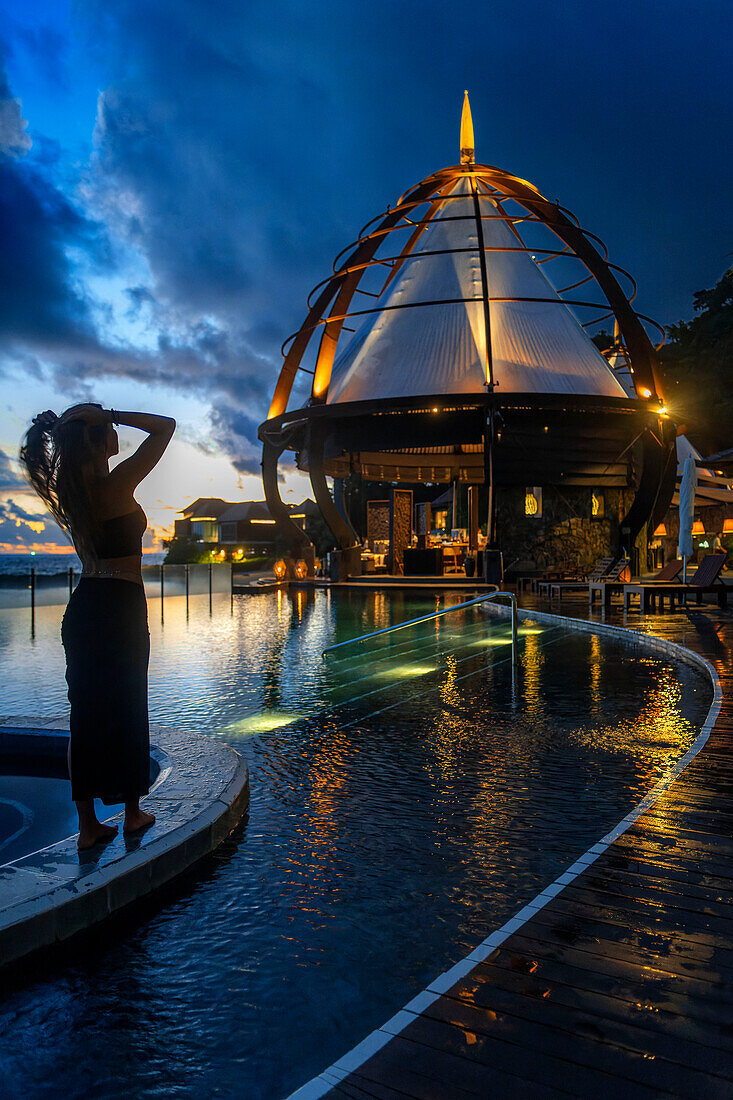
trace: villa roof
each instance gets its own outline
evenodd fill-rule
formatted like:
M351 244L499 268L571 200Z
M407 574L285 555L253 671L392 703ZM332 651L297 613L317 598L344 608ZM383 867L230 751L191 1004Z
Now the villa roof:
M245 501L230 504L227 508L218 518L218 523L228 522L262 520L271 520L271 513L265 501ZM295 514L302 513L309 515L319 514L315 502L307 497L300 505L286 504L287 509Z
M262 501L246 501L231 504L219 517L219 522L229 522L245 520L262 519L271 519L271 514L266 503Z
M187 519L208 518L216 519L221 513L231 506L231 503L221 498L211 497L213 498L198 498L194 501L178 511Z

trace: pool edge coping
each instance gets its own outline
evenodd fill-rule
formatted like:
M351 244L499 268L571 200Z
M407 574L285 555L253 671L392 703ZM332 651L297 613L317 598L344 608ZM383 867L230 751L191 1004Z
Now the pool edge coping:
M706 658L683 645L634 629L546 612L519 608L518 618L562 626L583 633L603 634L616 638L633 649L644 649L694 667L706 674L713 688L713 699L697 736L685 753L669 768L666 775L602 838L593 845L495 931L491 933L466 956L434 979L382 1025L374 1030L330 1066L288 1095L284 1100L320 1100L379 1051L468 974L583 873L659 799L705 746L716 723L723 700L722 688L715 668ZM509 618L512 609L498 604L484 604L481 610L492 617Z
M0 969L17 963L35 952L61 942L158 890L212 851L232 832L249 806L249 772L244 758L229 745L192 732L165 726L151 727L152 749L164 755L161 771L142 805L156 814L156 825L139 836L126 839L122 834L122 813L109 819L120 824L120 833L109 844L78 854L75 835L0 866L0 906L3 892L18 895L0 910ZM25 725L30 729L69 733L67 721L26 716L0 718L0 729Z

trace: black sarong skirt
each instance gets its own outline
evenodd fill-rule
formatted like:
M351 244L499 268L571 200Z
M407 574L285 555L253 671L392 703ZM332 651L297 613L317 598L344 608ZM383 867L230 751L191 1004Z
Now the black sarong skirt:
M70 767L73 800L78 801L100 797L107 805L132 800L148 793L150 771L147 684L149 649L146 600L143 587L131 581L112 578L82 578L72 595L63 618L61 633L66 656L68 693L70 704Z

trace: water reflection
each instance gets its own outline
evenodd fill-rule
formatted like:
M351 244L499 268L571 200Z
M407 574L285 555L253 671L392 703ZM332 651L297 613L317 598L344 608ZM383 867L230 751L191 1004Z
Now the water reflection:
M644 657L593 636L522 625L515 695L508 627L472 609L343 651L340 661L321 660L324 647L432 611L436 600L381 593L279 592L252 597L214 596L210 619L207 594L185 598L167 600L164 634L152 600L151 712L154 721L177 723L233 739L251 767L252 805L246 832L221 850L205 871L158 911L103 941L103 946L15 992L6 991L0 1007L6 1090L13 1096L45 1090L78 1097L92 1081L107 1096L152 1097L166 1095L236 1095L273 1100L286 1095L382 1023L441 970L462 956L617 822L688 746L709 703L709 689L693 670ZM1 712L54 715L65 711L62 653L58 636L61 609L38 608L36 647L28 648L27 624L0 612Z

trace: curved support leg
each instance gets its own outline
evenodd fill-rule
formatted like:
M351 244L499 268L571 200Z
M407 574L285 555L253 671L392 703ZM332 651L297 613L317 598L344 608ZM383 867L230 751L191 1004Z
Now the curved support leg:
M358 545L360 541L356 532L349 521L341 514L334 502L327 484L323 466L324 452L324 437L320 426L311 425L308 448L308 466L310 479L316 502L326 523L331 531L341 550L348 550Z
M622 531L627 533L621 536L630 551L645 524L654 519L664 504L663 515L666 510L668 493L671 501L670 484L670 447L674 448L674 440L665 439L661 444L651 431L646 431L641 443L642 459L642 472L638 488L633 502L621 524ZM676 471L676 458L672 467L671 489L674 490L674 475Z
M652 533L663 521L664 517L671 505L676 483L677 466L676 437L674 429L670 428L669 438L664 441L668 448L665 465L660 482L659 489L650 520L650 529Z
M292 520L286 506L280 496L277 473L279 458L285 448L265 440L263 444L262 464L262 474L265 496L271 515L275 519L278 531L287 541L293 558L303 558L308 564L311 573L315 556L315 548L304 531Z

